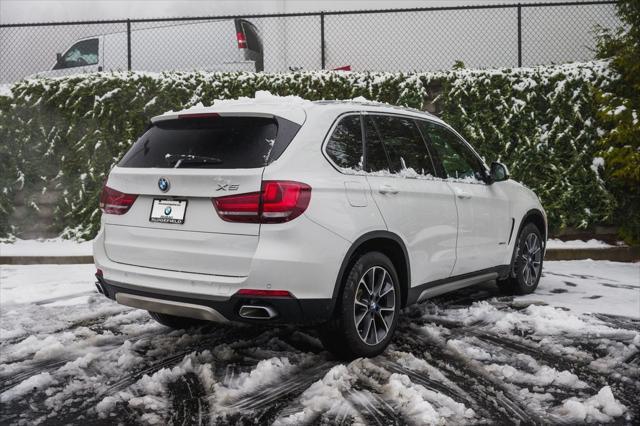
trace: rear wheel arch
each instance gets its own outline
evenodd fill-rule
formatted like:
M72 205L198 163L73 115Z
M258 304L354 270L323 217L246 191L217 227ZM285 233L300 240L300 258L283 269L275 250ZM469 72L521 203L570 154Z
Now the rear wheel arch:
M369 252L377 251L387 256L394 266L398 275L401 294L401 308L406 305L411 275L409 256L405 245L402 239L397 235L388 231L372 231L361 236L353 243L347 252L341 264L335 284L332 298L333 302L332 313L334 312L338 299L344 285L345 278L351 267L360 255Z

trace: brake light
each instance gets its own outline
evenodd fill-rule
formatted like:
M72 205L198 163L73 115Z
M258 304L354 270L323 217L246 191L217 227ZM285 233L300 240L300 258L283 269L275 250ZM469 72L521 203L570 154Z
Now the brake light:
M213 198L214 205L219 215L223 220L231 222L260 223L259 222L260 192L248 193L250 194L235 195Z
M113 189L105 185L102 190L100 197L99 206L103 213L110 214L121 215L126 213L134 203L138 195L126 194Z
M247 47L247 43L245 34L242 32L237 32L237 38L238 48L241 49L246 49Z
M270 297L289 297L289 298L293 297L289 291L283 290L268 290L246 289L240 289L236 294L240 296L247 296Z
M215 118L219 117L219 113L191 113L189 114L182 114L178 115L178 118L181 119L202 118Z
M237 195L233 195L213 198L213 204L220 217L225 221L251 223L282 223L290 221L301 215L309 205L311 194L311 187L303 183L291 181L264 181L260 192Z

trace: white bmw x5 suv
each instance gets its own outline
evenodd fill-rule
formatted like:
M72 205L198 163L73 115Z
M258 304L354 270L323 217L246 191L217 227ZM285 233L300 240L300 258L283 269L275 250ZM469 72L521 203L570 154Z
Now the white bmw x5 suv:
M149 311L154 319L167 326L181 328L200 321L317 325L325 347L341 357L373 356L383 351L393 335L402 308L446 292L495 279L502 290L519 294L533 292L540 278L547 234L546 215L535 193L510 178L504 165L494 162L489 169L466 141L443 121L428 113L374 103L350 101L312 102L258 93L256 99L216 102L214 106L169 113L153 118L149 128L111 171L100 198L102 226L93 246L98 290L119 303Z

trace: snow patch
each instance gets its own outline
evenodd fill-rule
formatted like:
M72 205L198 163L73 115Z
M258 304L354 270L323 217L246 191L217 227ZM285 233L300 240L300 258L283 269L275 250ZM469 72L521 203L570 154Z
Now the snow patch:
M411 381L408 376L395 373L391 375L387 384L383 386L383 393L386 398L393 401L394 407L409 418L416 420L420 424L438 424L446 422L459 423L467 421L475 417L474 411L463 404L457 402L445 395L429 390L422 386Z
M575 398L566 399L562 406L556 410L556 413L568 422L585 422L589 423L598 422L598 423L609 422L615 417L621 416L625 410L625 406L619 403L615 398L609 386L604 386L596 395L584 401L580 401Z
M592 239L587 241L579 240L572 240L564 241L557 239L548 239L546 247L547 249L552 248L552 249L561 248L604 248L615 247L600 240Z
M0 394L0 402L5 403L9 402L17 398L25 395L36 390L43 390L55 383L54 379L49 372L44 372L28 378L20 383L16 386Z

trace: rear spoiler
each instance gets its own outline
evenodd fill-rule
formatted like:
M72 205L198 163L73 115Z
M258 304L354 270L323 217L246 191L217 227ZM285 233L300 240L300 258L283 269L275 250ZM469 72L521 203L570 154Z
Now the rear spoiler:
M193 111L171 112L151 118L151 123L154 124L163 121L181 119L215 117L250 117L273 118L280 117L300 125L304 123L306 119L306 114L304 110L300 108L290 108L272 112L262 111L201 111ZM272 107L271 109L281 109Z
M181 119L198 118L231 117L250 117L273 118L277 117L274 114L261 112L203 112L193 113L186 112L182 113L174 113L153 117L150 122L155 123L168 120Z

